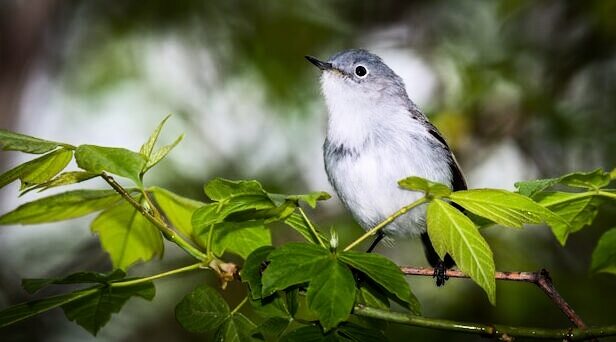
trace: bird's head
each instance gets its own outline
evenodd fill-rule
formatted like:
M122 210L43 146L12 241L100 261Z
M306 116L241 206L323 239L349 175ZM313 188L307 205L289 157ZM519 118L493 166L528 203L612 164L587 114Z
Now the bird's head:
M402 79L397 75L376 55L361 49L353 49L340 52L334 55L325 62L311 56L304 57L322 71L321 81L323 93L330 108L339 103L353 103L364 106L378 106L398 104L406 104L408 98Z

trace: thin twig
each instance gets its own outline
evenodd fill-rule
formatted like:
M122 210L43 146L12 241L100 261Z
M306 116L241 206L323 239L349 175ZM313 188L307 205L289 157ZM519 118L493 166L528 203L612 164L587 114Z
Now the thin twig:
M494 277L498 280L502 280L517 281L533 283L543 290L546 294L559 308L575 326L581 329L585 329L588 327L558 292L555 288L547 270L542 269L537 272L496 272ZM404 274L409 275L434 276L434 268L410 267L403 266L401 269ZM458 270L447 270L445 273L446 276L452 278L468 278L470 277Z
M359 238L354 241L345 248L344 247L344 251L348 251L350 250L371 236L374 235L384 228L398 217L406 213L412 209L426 202L427 198L425 196L408 205L403 207L368 231Z
M414 326L450 331L473 334L479 334L483 336L504 339L512 337L517 337L546 339L577 340L587 340L596 338L616 335L616 325L597 327L593 327L585 329L577 328L553 329L549 329L530 327L523 327L462 322L420 316L404 313L393 312L365 306L363 305L358 305L354 307L353 314L364 317L372 318L386 321Z
M169 276L191 271L198 269L204 269L209 268L202 263L197 263L195 264L189 265L181 268L175 269L157 274L141 278L126 280L122 280L109 283L113 287L121 287L130 286L162 278Z
M158 228L166 239L174 243L198 260L203 261L208 260L208 256L190 244L181 237L172 229L162 221L154 216L144 207L133 198L121 185L116 182L114 178L103 172L101 176L110 186L157 228Z
M307 216L302 208L298 206L298 209L303 218L314 236L320 245L325 248L326 246L322 240L319 234L319 233Z

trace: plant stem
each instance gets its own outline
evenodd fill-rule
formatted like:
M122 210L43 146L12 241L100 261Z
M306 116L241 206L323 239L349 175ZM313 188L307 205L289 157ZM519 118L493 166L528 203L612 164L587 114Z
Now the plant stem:
M166 224L162 221L154 216L134 199L121 185L116 182L114 178L103 172L101 176L110 186L157 228L158 228L166 239L174 243L196 259L202 261L208 261L208 256L193 246L185 240Z
M533 283L543 290L546 295L550 298L576 327L583 329L587 328L586 324L582 320L558 292L555 287L547 270L543 269L537 272L496 272L494 277L498 280L502 280L519 281ZM430 268L403 267L400 270L407 275L434 276L434 269ZM458 270L446 270L445 275L452 278L468 278L470 277Z
M616 325L598 327L594 327L586 329L579 328L549 329L529 327L523 327L474 323L462 322L418 316L409 314L392 312L384 310L358 305L353 309L353 314L360 316L378 319L391 322L434 329L474 334L479 334L483 336L500 338L506 340L512 336L517 337L571 340L583 340L616 335Z
M248 300L248 296L246 296L230 313L230 317L231 316L241 309L241 308Z
M426 197L421 197L421 198L410 204L402 208L378 224L363 235L359 238L347 246L343 251L347 251L353 248L371 236L375 234L381 230L390 223L394 221L398 217L406 213L412 209L426 202L427 201Z
M614 199L616 199L616 194L610 192L604 191L599 191L598 194L602 196Z
M206 251L209 258L212 259L214 258L214 253L213 255L212 247L214 224L210 225L210 229L208 233L207 241L206 246Z
M304 211L301 207L298 206L299 211L305 221L309 227L311 231L319 243L323 248L326 248L326 246L320 237L316 229L312 223L308 218Z
M113 287L120 287L129 286L145 282L150 281L169 276L186 272L201 268L209 268L200 262L195 264L172 270L157 274L147 277L137 279L121 281L113 282L110 285Z

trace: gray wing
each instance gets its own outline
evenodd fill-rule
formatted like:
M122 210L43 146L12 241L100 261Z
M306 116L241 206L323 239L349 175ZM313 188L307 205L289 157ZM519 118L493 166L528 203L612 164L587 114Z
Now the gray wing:
M449 153L449 165L452 176L452 187L453 191L466 190L467 186L465 178L453 153L449 147L446 141L440 133L437 128L427 121L428 127L428 132L441 143L442 143Z

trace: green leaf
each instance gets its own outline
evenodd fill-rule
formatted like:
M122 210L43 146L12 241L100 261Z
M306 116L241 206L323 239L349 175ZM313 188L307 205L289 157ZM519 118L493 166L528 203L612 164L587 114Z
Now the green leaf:
M75 153L75 158L79 167L87 171L95 173L100 173L104 171L133 180L137 185L141 186L140 172L146 166L146 158L142 155L123 148L104 147L91 145L79 145Z
M535 195L535 199L539 203L567 221L568 225L557 225L551 229L559 241L564 245L569 234L580 230L586 226L592 223L598 212L598 207L601 203L601 199L596 196L589 196L580 193L550 192L545 191Z
M545 221L549 224L558 223L566 226L567 222L547 209L525 196L503 190L489 189L476 189L472 190L459 191L451 194L451 200L477 215L484 217L496 223L509 227L521 228L525 224L538 224Z
M268 296L276 291L285 289L293 285L304 283L309 281L314 276L322 272L322 270L315 267L322 261L330 257L329 251L316 245L304 243L288 243L273 251L268 257L270 263L262 274L262 296Z
M184 197L178 195L165 189L157 187L153 187L148 189L154 196L155 201L171 224L186 236L189 237L194 238L191 218L196 209L206 204L201 202Z
M4 150L19 151L27 153L38 154L46 153L60 146L64 146L68 148L72 148L72 146L56 142L41 139L30 136L12 132L4 129L0 129L0 147Z
M109 273L87 272L78 272L62 278L46 278L22 279L22 286L28 293L32 294L45 287L52 284L69 284L92 283L97 283L106 284L112 281L119 280L125 277L126 273L121 270L117 269Z
M325 331L327 331L337 326L339 323L347 320L352 310L355 298L355 282L352 273L348 267L337 260L333 256L321 261L317 264L319 272L314 276L310 282L307 292L307 301L310 309L317 313L319 320Z
M397 265L388 259L378 254L356 252L354 251L348 251L339 254L339 260L358 270L366 275L375 282L396 296L400 300L409 304L411 308L412 314L420 315L420 305L418 300L413 294L400 269Z
M191 221L195 235L201 235L208 231L211 225L223 222L232 214L237 214L241 213L248 214L243 216L241 221L249 220L254 213L257 217L257 212L261 210L267 210L275 208L274 205L268 197L264 195L244 195L236 197L231 200L225 200L224 202L210 203L194 211Z
M271 296L253 300L254 299L249 298L250 303L254 312L260 316L266 318L282 318L289 321L292 317L292 313L291 306L293 297L288 295L290 293L294 293L294 289L288 292L284 292L280 291Z
M610 180L616 180L616 168L615 168L610 172L609 177L610 175Z
M99 288L90 288L70 293L59 295L42 299L30 301L12 306L0 311L0 328L7 326L28 318L71 302L83 297L90 295L97 292Z
M255 329L262 334L270 339L278 340L279 338L284 332L290 324L290 320L278 317L273 317L266 320Z
M449 196L451 189L445 185L440 183L433 182L423 178L414 176L403 179L398 182L399 186L405 189L415 191L419 191L423 192L428 196L434 197L436 198Z
M181 134L172 144L166 145L162 147L151 155L149 159L143 172L144 173L153 167L165 158L171 151L174 148L183 140L185 134Z
M612 228L604 233L599 240L597 245L592 255L591 272L599 273L599 272L616 274L616 228Z
M52 178L64 169L72 159L73 155L73 150L59 149L39 158L37 163L25 163L29 165L20 176L21 182L21 190L31 186L46 182Z
M183 328L191 332L200 333L215 329L224 323L230 314L229 306L216 290L206 285L201 285L185 296L175 309L175 314L177 321L181 324Z
M294 213L287 217L283 222L292 228L301 235L308 241L314 244L319 244L319 242L308 225L306 221L302 215L298 212L294 212ZM322 233L318 232L320 236L322 241L327 241L328 239Z
M286 334L281 337L280 342L334 342L339 340L334 332L330 332L326 334L323 333L322 329L314 325L309 326L304 326L294 330Z
M31 186L46 182L66 167L72 158L73 154L72 150L63 149L59 149L18 166L0 175L0 188L18 179L21 179L21 190Z
M64 172L49 180L34 187L30 188L25 192L39 189L39 192L52 188L60 186L74 184L82 182L93 178L99 176L99 174L89 172L85 171L71 171L67 172Z
M140 153L149 159L152 154L154 148L162 130L162 129L166 122L171 116L171 114L169 114L161 121L150 136L147 142L142 145L140 149Z
M146 218L127 202L123 202L103 212L91 223L91 230L99 235L102 246L109 254L115 268L119 268L125 270L134 263L140 261L147 261L151 259L156 255L162 255L163 249L163 243L161 234L156 227L151 224Z
M268 256L275 248L271 246L262 246L262 247L255 249L251 254L246 257L244 264L240 272L240 276L243 282L248 283L250 294L252 299L260 299L262 290L261 275L265 265L264 264Z
M358 342L369 342L378 341L385 342L388 340L382 331L374 329L369 329L356 324L350 323L343 323L337 330L337 334L351 341Z
M312 192L308 194L296 195L292 195L286 196L286 199L297 202L301 201L304 202L313 208L316 208L317 201L326 200L331 198L331 195L326 192L320 191L318 192Z
M596 190L606 186L610 183L610 174L606 172L601 169L597 169L589 172L577 172L566 175L561 178L560 183L571 187L575 187L587 189L592 189Z
M222 324L216 332L215 337L215 341L233 342L256 341L256 339L252 337L252 332L256 329L256 325L253 323L243 315L239 313L235 313Z
M214 201L223 201L235 196L257 195L258 196L263 195L267 196L267 193L263 189L260 183L254 180L243 180L235 181L222 178L216 178L205 184L204 190L207 196Z
M601 169L597 169L589 172L574 172L555 178L543 179L519 182L515 183L519 193L525 196L532 197L540 192L545 190L557 184L562 184L567 186L595 190L608 185L611 179L609 173L605 172Z
M213 252L220 257L225 251L233 253L238 255L245 259L248 255L258 248L272 244L271 235L270 231L265 226L262 221L248 221L244 222L227 222L218 224L214 226L213 241L212 246ZM207 238L207 234L203 234L198 237L204 245Z
M32 224L59 221L78 217L107 208L118 202L121 198L115 191L109 190L75 190L39 199L22 205L10 212L0 216L0 225L15 224Z
M374 285L370 282L366 281L361 281L359 285L357 293L358 297L358 302L367 306L380 309L388 310L390 309L390 305L389 301L382 288L378 287L378 285Z
M436 198L429 204L427 212L428 233L431 241L437 253L442 258L448 253L452 256L459 268L485 290L491 303L495 305L495 267L492 252L489 246L471 220L449 204Z
M531 197L540 192L553 186L559 182L561 178L551 178L547 179L542 179L526 181L521 181L514 184L520 194L524 196Z
M149 301L155 296L155 288L153 282L149 281L128 286L107 286L99 288L97 292L79 298L63 305L62 307L66 316L69 320L74 321L94 335L110 320L111 314L119 312L123 306L131 297L136 296L140 297Z

